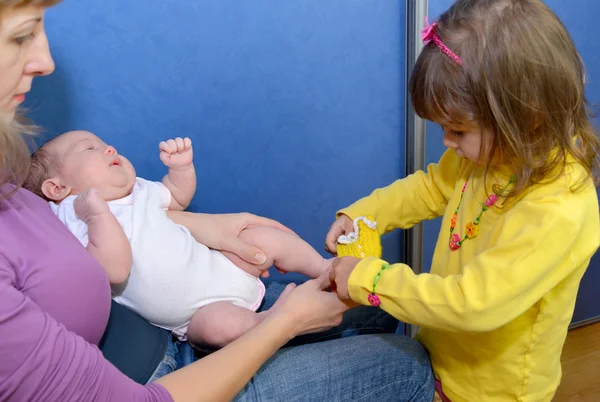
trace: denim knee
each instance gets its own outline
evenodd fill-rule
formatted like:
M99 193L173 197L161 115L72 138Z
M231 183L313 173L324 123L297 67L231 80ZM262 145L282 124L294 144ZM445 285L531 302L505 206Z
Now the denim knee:
M411 392L410 395L406 395L406 388L404 391L406 400L409 401L419 402L423 401L430 402L433 400L435 389L435 382L429 354L425 347L417 341L411 338L406 336L388 335L382 334L381 337L389 338L389 341L393 342L397 347L389 351L390 357L404 362L409 366L404 368L405 378L409 379ZM410 373L410 375L405 374Z

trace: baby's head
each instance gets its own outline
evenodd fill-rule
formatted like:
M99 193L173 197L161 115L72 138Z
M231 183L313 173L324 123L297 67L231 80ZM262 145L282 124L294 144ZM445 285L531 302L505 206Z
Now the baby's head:
M108 201L125 197L131 193L136 177L135 171L131 163L125 158L117 153L115 148L106 144L94 134L86 131L72 131L61 135L49 141L33 154L30 171L24 187L49 201L60 202L69 195L77 195L90 188L95 188L99 190L102 197Z
M410 78L409 89L412 103L418 115L442 125L444 132L444 145L457 149L457 154L492 167L496 164L507 165L517 176L517 190L544 179L545 175L564 164L565 156L570 155L591 171L599 144L587 113L584 91L584 70L582 61L569 34L559 19L541 0L457 0L440 18L432 29L424 32L427 43L419 56ZM577 136L578 142L572 140Z

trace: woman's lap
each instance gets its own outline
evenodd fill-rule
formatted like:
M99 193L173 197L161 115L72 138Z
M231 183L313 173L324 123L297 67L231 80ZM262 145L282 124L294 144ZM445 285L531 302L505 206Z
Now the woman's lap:
M302 401L320 400L335 401L348 401L373 399L403 401L429 401L433 399L434 381L427 352L419 343L407 337L393 334L398 322L383 311L370 307L358 307L347 312L341 325L326 332L297 337L267 361L235 399L240 402L269 400ZM192 363L200 357L189 344L175 341L170 343L165 357L153 376L152 381L177 369ZM286 285L271 282L268 287L263 308L267 310Z
M433 400L434 390L434 379L427 352L419 343L409 337L393 334L375 334L358 336L284 348L279 351L264 364L234 400L238 402L281 401L324 401L334 402L382 400L421 402L429 402ZM167 354L155 375L155 379L194 362L198 358L189 343L172 342L169 346Z
M419 343L407 337L393 334L379 334L375 335L363 335L282 349L266 362L234 400L238 402L277 401L324 401L335 402L380 400L385 401L400 401L429 402L433 400L434 390L434 379L427 352Z

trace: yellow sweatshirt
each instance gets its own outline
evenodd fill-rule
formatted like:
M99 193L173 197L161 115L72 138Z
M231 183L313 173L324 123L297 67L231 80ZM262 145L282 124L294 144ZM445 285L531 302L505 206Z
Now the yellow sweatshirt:
M469 179L454 231L463 239L466 224L476 218L493 184L506 185L509 175L486 178L488 191L484 191L483 168L457 156L453 150L448 150L437 164L429 165L426 173L422 171L377 190L340 212L352 218L367 214L374 215L380 234L399 228L408 228L421 221L444 215L430 273L417 275L405 264L394 264L382 273L376 288L383 309L402 321L420 326L418 338L429 351L435 375L442 383L444 393L454 402L551 401L561 379L560 356L573 311L580 280L600 243L600 225L598 199L592 180L588 179L578 191L570 191L570 187L586 174L580 165L572 164L558 180L532 188L511 206L503 208L493 207L482 214L478 237L465 241L457 251L451 251L448 244L450 223L465 181ZM350 295L356 302L369 305L367 298L383 261L375 258L366 258L357 265L349 280Z

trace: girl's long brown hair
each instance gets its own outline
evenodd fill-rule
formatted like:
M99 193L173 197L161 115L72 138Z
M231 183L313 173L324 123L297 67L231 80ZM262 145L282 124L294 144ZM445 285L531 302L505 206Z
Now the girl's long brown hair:
M449 58L433 43L427 44L418 58L409 82L411 100L419 116L432 121L449 123L476 122L491 131L491 149L487 160L493 156L509 166L517 177L511 196L517 195L533 184L550 181L558 177L571 158L582 165L595 180L598 176L598 155L600 144L597 134L591 122L591 113L584 94L585 68L571 37L559 19L541 0L459 0L439 18L437 33L443 42L463 60L462 66ZM486 172L491 168L487 161Z

